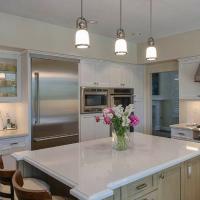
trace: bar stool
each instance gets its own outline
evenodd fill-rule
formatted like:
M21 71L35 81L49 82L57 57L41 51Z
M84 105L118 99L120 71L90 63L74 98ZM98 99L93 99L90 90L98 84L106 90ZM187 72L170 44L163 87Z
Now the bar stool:
M5 170L4 168L3 159L2 161L2 156L0 156L0 197L7 198L13 200L14 200L14 191L12 183L12 177L15 172L15 170Z
M24 183L23 178L20 171L18 169L14 174L12 179L12 183L18 200L64 200L64 198L59 196L51 196L50 192L48 190L35 188L29 189L24 188Z
M3 160L1 154L0 156L0 197L7 198L14 200L14 191L12 183L12 177L15 172L15 170L8 170L4 168L4 165ZM50 188L48 184L43 181L39 179L31 178L24 178L24 188L30 189L43 190L50 191Z

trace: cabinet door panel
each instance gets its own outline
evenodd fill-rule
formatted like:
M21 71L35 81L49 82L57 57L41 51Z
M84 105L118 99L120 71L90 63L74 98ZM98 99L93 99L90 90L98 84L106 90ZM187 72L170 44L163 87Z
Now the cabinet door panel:
M122 84L124 84L123 86L127 88L133 88L133 68L128 66L121 66L121 80Z
M81 141L85 141L95 139L95 135L94 134L95 130L94 123L95 123L94 121L94 117L87 116L83 116L82 118L81 116Z
M96 64L88 61L82 61L80 64L79 68L80 72L80 82L81 86L95 86L95 81L96 83L95 76L95 69L94 64Z
M114 65L116 66L110 66L110 86L113 87L119 87L119 88L123 86L121 80L121 70L120 66Z
M100 123L96 123L96 129L95 127L96 132L95 130L96 134L94 135L96 135L96 139L101 138L109 137L110 133L109 135L110 131L110 127L109 126L104 124L103 122L98 122Z
M109 74L110 76L109 71L109 69L106 63L106 62L101 61L97 63L96 62L95 69L95 76L94 76L96 81L97 87L109 87L110 81Z
M179 166L171 168L167 170L166 170L160 174L159 175L159 200L180 200L181 198L181 167Z
M95 117L96 115L94 114L90 115L82 115L81 118L81 141L93 140L95 139L109 137L110 133L110 129L109 126L105 125L101 119L101 121L97 123ZM97 116L99 116L102 120L102 116L99 114L97 114Z
M190 161L186 162L185 166L184 170L185 169L184 177L185 177L184 183L184 187L183 191L185 192L184 197L185 197L184 200L199 200L200 198L200 158L198 157L199 158L195 158Z
M156 190L148 194L137 199L134 200L159 200L158 199L158 191ZM128 198L128 200L133 200L132 198Z

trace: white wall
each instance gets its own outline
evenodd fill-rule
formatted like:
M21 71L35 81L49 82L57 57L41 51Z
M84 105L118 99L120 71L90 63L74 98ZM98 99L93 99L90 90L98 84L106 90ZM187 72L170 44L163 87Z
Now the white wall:
M16 48L36 50L64 54L73 55L107 60L124 62L133 63L137 63L137 46L135 43L128 41L128 55L120 57L114 55L114 38L110 38L102 36L95 34L90 34L91 38L91 48L82 50L74 48L74 39L75 29L71 29L46 23L39 21L2 13L0 13L0 46Z

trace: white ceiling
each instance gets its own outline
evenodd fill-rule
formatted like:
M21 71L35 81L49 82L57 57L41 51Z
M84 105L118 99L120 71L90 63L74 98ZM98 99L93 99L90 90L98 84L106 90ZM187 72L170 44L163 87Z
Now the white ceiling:
M39 20L71 28L75 28L75 20L80 14L80 0L0 0L0 12L3 12L20 16ZM153 0L153 35L157 38L198 29L200 29L200 0ZM119 24L119 0L84 0L84 11L86 19L91 19L98 20L98 24L92 25L89 26L89 31L111 37L113 37ZM144 41L148 36L148 32L149 0L123 0L123 26L127 33L129 39L137 41ZM135 32L135 36L131 35ZM142 36L138 36L140 32Z

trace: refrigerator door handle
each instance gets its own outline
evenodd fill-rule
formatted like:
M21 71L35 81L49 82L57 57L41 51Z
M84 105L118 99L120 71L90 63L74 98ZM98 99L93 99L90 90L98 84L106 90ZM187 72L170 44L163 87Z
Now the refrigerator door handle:
M35 77L35 97L34 102L35 118L35 124L39 124L40 122L40 107L39 102L40 104L39 99L39 73L37 72L34 73Z
M51 140L65 138L78 136L77 132L76 134L72 134L68 135L70 134L60 135L51 136L43 137L38 137L33 139L34 142L39 142Z

